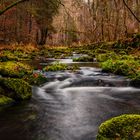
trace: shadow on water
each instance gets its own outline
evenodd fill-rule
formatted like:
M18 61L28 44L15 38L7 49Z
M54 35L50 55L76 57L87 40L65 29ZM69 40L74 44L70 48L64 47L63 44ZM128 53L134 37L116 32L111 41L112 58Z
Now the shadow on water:
M140 113L140 89L134 88L129 86L130 81L124 77L111 75L110 74L102 73L100 69L98 68L86 66L80 68L82 69L75 73L71 73L67 71L61 72L45 73L46 76L52 80L40 87L33 87L33 97L30 103L12 107L0 113L0 140L14 140L12 139L20 140L95 140L99 125L104 121L112 117L120 115L126 113Z

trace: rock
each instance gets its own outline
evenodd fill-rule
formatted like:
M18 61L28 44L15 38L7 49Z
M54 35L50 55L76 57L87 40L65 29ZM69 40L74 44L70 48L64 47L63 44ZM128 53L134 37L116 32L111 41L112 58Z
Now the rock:
M3 89L2 94L3 95L7 97L11 98L16 101L26 100L31 98L32 94L32 90L30 85L26 82L24 80L11 78L0 78L0 85L2 89Z
M130 114L126 114L128 115L124 115L117 117L111 119L106 121L107 122L102 123L100 127L99 128L98 134L97 136L97 140L122 140L122 139L126 140L130 139L131 140L136 140L140 139L140 115Z

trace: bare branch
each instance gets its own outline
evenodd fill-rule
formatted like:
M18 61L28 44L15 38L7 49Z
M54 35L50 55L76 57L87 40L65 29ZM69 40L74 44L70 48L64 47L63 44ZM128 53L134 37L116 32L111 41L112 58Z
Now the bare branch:
M15 2L14 2L10 5L5 8L6 9L0 10L0 16L13 7L20 3L27 1L30 1L28 0L19 0Z
M139 23L140 21L140 20L130 8L127 4L125 0L123 0L124 5L125 5L130 12Z

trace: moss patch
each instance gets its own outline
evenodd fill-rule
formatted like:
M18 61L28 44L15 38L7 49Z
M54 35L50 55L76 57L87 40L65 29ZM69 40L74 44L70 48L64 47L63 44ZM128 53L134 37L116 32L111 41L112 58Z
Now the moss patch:
M109 51L105 53L97 54L96 57L98 62L103 62L108 60L109 59L116 59L120 56L114 52L109 52Z
M109 120L101 124L101 127L100 125L98 133L97 137L97 140L139 140L140 138L140 115L121 115L123 116L116 117Z
M7 61L9 62L0 62L0 73L2 76L11 77L21 78L22 77L25 75L30 74L32 73L32 69L29 65L19 62L11 61Z
M33 58L34 52L30 53L25 52L20 50L2 50L0 54L0 60L1 62L12 61L16 61L31 60Z
M26 82L20 79L6 78L0 78L0 84L4 90L3 95L4 95L17 101L22 100L30 99L32 95L32 90L30 85Z
M101 63L101 68L102 66L103 71L115 73L116 74L128 76L130 78L135 80L139 80L140 78L140 62L136 60L135 59L130 57L130 59L127 55L127 57L123 56L124 57L121 57L117 59L109 59L106 61Z
M74 71L80 68L77 67L79 66L73 65L69 65L57 62L56 63L49 65L45 67L44 67L43 71L57 71L70 70Z

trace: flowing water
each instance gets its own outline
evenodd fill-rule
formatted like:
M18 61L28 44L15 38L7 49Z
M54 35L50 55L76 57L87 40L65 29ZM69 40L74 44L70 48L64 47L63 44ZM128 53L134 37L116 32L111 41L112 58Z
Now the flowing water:
M47 83L39 87L33 87L33 96L31 101L27 103L20 105L16 105L12 107L8 108L0 113L0 140L95 140L97 133L99 125L104 121L112 117L127 113L140 113L140 89L135 88L130 86L130 81L123 77L104 73L98 68L86 66L85 65L78 72L72 73L68 71L62 72L49 72L44 74L51 80Z

